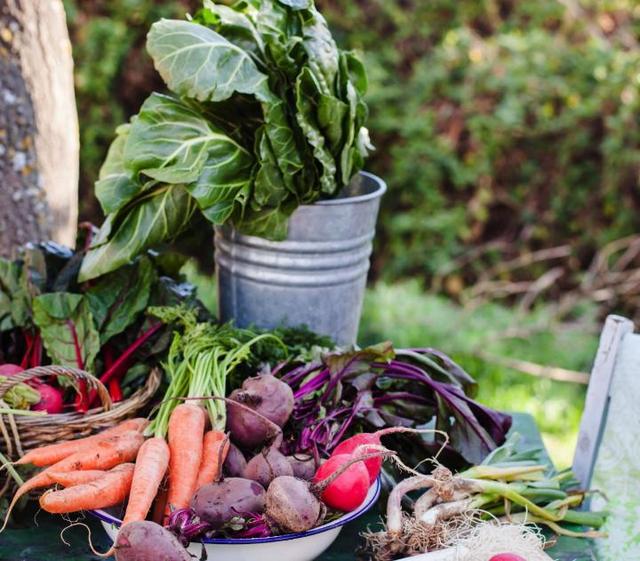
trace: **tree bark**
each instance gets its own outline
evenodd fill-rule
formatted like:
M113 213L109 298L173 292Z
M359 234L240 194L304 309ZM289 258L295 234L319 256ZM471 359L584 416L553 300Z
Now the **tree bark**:
M10 256L15 248L29 241L53 240L69 245L74 245L78 207L79 139L73 80L73 62L64 9L61 0L0 0L0 255Z

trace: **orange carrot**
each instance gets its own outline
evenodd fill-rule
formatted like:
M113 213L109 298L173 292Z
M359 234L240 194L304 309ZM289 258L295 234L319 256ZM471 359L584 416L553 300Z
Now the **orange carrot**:
M37 467L43 467L52 465L70 455L78 452L82 449L88 449L97 442L126 432L133 431L142 432L149 423L146 419L140 418L125 421L100 433L85 438L63 442L38 448L30 451L17 461L15 465L22 465L31 464Z
M193 404L185 403L177 406L172 413L168 425L168 441L170 452L168 497L164 516L170 515L170 509L177 509L186 508L196 490L196 485L198 474L202 459L203 445L203 437L206 419L206 415L204 409Z
M134 470L134 464L126 463L108 472L104 477L86 484L74 486L60 491L49 491L40 497L40 506L44 511L54 514L61 514L93 509L100 509L118 505L125 501L131 487Z
M64 487L71 487L88 483L104 477L109 472L102 470L87 470L85 471L59 472L49 472L48 475L53 482Z
M143 442L144 438L140 432L129 432L121 435L112 437L106 440L96 442L89 450L81 450L44 470L21 485L14 496L7 510L3 526L0 530L1 533L6 526L12 509L20 498L34 489L50 486L53 482L48 473L101 469L109 469L117 465L134 460Z
M211 430L206 433L204 437L202 460L199 470L196 487L197 490L204 485L220 480L222 469L229 447L229 439L227 435L221 431Z
M140 449L137 456L134 474L126 512L122 524L124 525L130 522L145 520L164 477L168 467L170 454L168 445L163 437L155 437L147 440Z

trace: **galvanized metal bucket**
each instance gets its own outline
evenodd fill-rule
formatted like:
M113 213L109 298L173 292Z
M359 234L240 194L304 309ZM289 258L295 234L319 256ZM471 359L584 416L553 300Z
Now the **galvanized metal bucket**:
M233 320L240 327L251 325L267 328L305 325L316 332L331 336L339 345L349 345L356 342L380 199L386 190L384 180L362 171L338 198L299 207L290 217L287 240L275 242L256 237L242 235L227 226L215 229L215 254L218 291L218 312L223 321Z

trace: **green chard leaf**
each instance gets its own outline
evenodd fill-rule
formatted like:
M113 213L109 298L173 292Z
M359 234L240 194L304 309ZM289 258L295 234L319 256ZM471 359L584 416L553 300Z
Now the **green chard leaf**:
M257 149L260 159L260 164L255 178L253 195L254 205L260 207L265 206L272 207L277 206L286 198L287 194L282 171L278 165L277 157L270 139L263 128L257 133L258 141L258 145Z
M296 85L297 120L309 143L313 148L314 156L322 170L319 180L322 192L328 195L333 195L337 190L336 177L336 165L335 160L327 146L326 140L320 128L317 116L317 108L314 102L319 96L319 85L310 69L307 67L301 72Z
M329 95L319 94L317 114L318 123L325 135L331 147L331 151L334 156L339 154L343 145L345 122L349 114L349 106L338 98Z
M93 367L95 359L100 349L100 337L94 324L92 315L87 301L83 295L60 292L39 295L34 299L33 306L34 322L40 330L43 342L49 356L55 364L80 368L90 371Z
M298 73L303 60L301 45L301 27L300 18L276 0L253 0L251 7L247 7L247 14L252 20L265 45L265 61L270 70L277 69L277 73L284 73L290 81L294 81Z
M14 300L21 287L22 268L20 264L6 259L0 258L0 332L12 329L18 325L14 312Z
M309 10L310 17L303 22L303 45L308 57L308 64L320 87L321 93L328 95L335 95L336 84L339 68L339 52L325 19L316 9Z
M299 172L303 167L303 165L293 131L288 122L286 110L286 104L282 101L263 103L265 119L265 126L264 133L268 137L278 166L281 172L282 182L291 193L295 193L295 174Z
M246 14L233 7L215 3L211 0L204 0L204 8L197 13L195 21L213 29L235 45L252 54L254 59L264 59L265 45L263 39L250 17Z
M282 4L291 8L295 10L309 9L313 7L313 0L277 0Z
M132 127L125 149L125 157L128 167L136 174L143 174L159 181L187 183L197 180L208 159L219 160L222 155L227 155L228 162L222 159L222 165L238 170L239 182L246 181L247 171L253 163L251 155L225 133L206 119L196 106L173 97L159 94L152 94L144 103L139 114Z
M286 238L288 226L288 220L291 214L295 209L297 205L290 201L288 201L283 204L274 208L267 208L253 209L249 207L245 209L241 220L233 222L238 229L242 234L261 237L273 240L282 240Z
M31 304L33 297L39 293L40 289L32 275L30 259L21 259L17 261L11 261L4 259L0 259L0 332L18 327L24 327L31 324Z
M187 227L197 206L184 185L173 185L159 184L134 200L116 215L110 215L104 225L109 231L108 240L104 241L107 236L99 235L100 244L93 245L85 256L78 277L80 282L92 279L113 271L130 262L138 255L147 249L174 238Z
M235 92L258 95L264 97L269 95L268 77L259 71L250 55L245 51L214 31L202 25L186 21L163 19L153 25L147 39L147 49L154 61L155 66L170 89L175 93L202 101L221 101L229 98Z
M252 155L230 137L216 127L201 114L195 106L169 96L152 94L144 104L132 127L125 149L125 160L135 174L142 174L164 182L185 184L205 215L211 222L219 224L229 218L237 201L241 206L248 195L255 161Z
M100 333L100 340L102 345L114 336L124 332L129 326L135 322L146 307L150 296L152 286L156 279L156 273L150 259L145 256L137 260L134 264L123 267L114 272L104 276L95 284L88 288L85 294L95 323Z
M124 157L124 150L131 124L120 125L116 131L117 135L110 147L106 158L100 170L99 178L95 185L95 193L105 214L109 214L117 211L137 195L141 189L140 184L133 180L131 172L125 168Z

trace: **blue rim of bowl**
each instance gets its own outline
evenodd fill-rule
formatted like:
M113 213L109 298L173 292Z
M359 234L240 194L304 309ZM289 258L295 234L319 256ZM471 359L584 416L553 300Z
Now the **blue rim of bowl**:
M242 544L254 544L271 543L292 540L307 537L325 532L342 526L354 520L369 510L379 498L381 487L380 479L377 479L373 488L373 493L369 493L364 503L356 510L326 524L305 532L288 534L263 538L221 538L205 539L197 543L225 545ZM119 527L122 521L101 510L93 510L89 512L95 517L104 523L114 525Z

